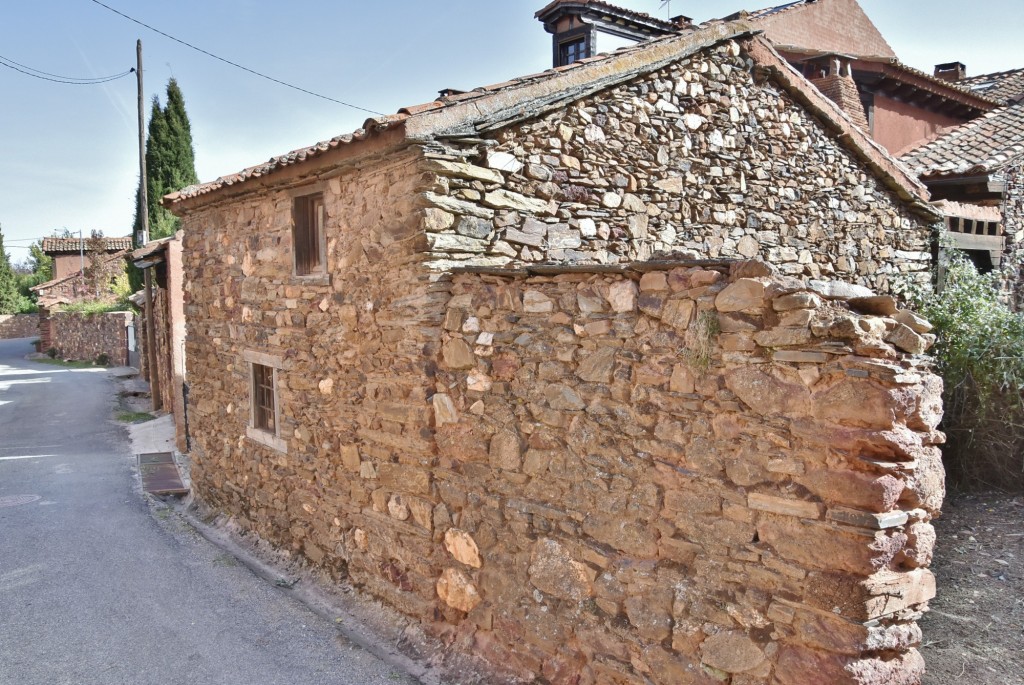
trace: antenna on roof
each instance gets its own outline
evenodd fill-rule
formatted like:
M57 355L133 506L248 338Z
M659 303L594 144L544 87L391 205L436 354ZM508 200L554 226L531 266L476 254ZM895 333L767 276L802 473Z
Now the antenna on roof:
M671 4L672 0L664 0L659 7L659 10L667 7L667 17L671 19Z

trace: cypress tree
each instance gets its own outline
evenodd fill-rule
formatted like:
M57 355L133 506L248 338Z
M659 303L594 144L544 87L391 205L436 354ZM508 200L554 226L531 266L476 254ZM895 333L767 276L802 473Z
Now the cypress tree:
M2 228L0 228L0 314L12 314L20 312L21 300L17 280L10 263L10 258L4 247Z
M162 196L198 182L195 166L191 129L182 92L176 80L172 77L167 84L166 105L162 107L158 97L154 96L151 108L146 145L145 159L147 175L147 211L149 218L150 240L166 237L174 234L180 225L180 220L161 206ZM134 230L135 241L142 229L142 212L137 191ZM142 282L142 275L132 266L128 272L132 288L138 290Z

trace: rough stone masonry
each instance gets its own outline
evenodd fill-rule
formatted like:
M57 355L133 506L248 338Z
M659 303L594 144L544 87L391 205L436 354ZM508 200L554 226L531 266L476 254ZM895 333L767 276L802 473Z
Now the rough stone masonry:
M431 472L445 513L443 542L450 555L435 586L452 622L472 625L477 645L496 661L554 682L675 683L915 683L923 670L916 619L936 590L928 566L935 537L930 522L944 496L940 453L941 382L914 355L929 345L928 324L888 298L830 299L830 289L770 275L762 263L740 263L730 269L676 268L634 275L573 273L530 277L456 275L444 325L443 360L433 398L440 462ZM388 489L377 498L382 512L411 520L409 494ZM395 544L377 531L355 531L364 546Z
M183 203L193 477L197 496L254 532L337 578L344 577L503 670L503 680L559 683L910 684L921 678L916 619L935 590L928 564L943 487L939 453L940 383L915 357L928 346L927 324L884 297L855 299L832 278L890 293L898 277L927 283L932 215L903 197L857 154L828 112L809 109L753 58L751 44L724 41L551 111L511 122L480 123L478 135L407 139L392 129L250 183L242 182ZM292 198L311 191L323 193L328 273L311 277L292 274ZM273 365L278 416L275 440L251 439L251 360ZM732 267L677 263L683 254L716 259L764 258Z

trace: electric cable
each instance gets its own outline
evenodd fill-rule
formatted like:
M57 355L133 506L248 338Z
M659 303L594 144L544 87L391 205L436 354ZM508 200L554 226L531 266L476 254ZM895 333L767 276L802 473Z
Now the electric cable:
M98 85L120 79L134 72L134 68L121 73L108 76L88 78L71 77L54 74L33 68L0 55L0 65L29 76L47 81L71 85Z
M384 117L383 113L356 105L321 94L286 82L257 71L207 51L130 16L98 0L89 0L92 2L130 21L148 29L171 40L210 57L259 77L309 95L354 109Z

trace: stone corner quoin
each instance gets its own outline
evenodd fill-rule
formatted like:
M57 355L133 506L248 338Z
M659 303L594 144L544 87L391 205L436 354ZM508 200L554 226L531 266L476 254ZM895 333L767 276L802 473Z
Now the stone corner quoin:
M248 529L337 577L345 577L440 634L458 633L509 680L603 683L915 683L923 672L916 621L935 592L929 566L944 488L940 454L941 383L919 356L932 342L927 323L888 297L898 278L928 283L930 224L860 161L818 118L771 81L755 80L753 62L739 44L725 41L537 116L482 134L487 141L450 137L288 170L288 179L190 204L184 215L193 480L198 496ZM292 204L304 181L324 196L326 279L293 276ZM253 351L281 358L273 373L280 451L249 440Z

